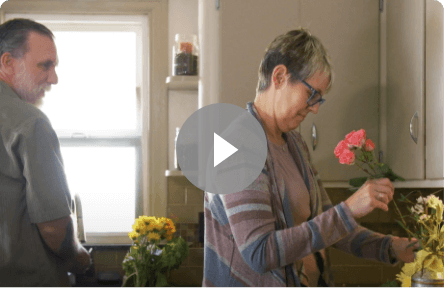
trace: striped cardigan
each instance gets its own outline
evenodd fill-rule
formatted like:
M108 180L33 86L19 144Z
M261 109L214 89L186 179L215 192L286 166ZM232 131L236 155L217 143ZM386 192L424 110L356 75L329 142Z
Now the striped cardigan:
M298 226L294 226L288 197L282 175L275 174L270 153L268 153L263 171L251 185L242 191L225 195L205 192L205 230L204 253L204 271L203 286L287 286L289 281L297 286L301 286L295 267L294 262L320 250L325 249L326 254L325 269L323 276L329 286L334 286L334 280L331 272L328 249L331 246L359 257L396 265L398 262L390 263L388 252L391 236L374 232L361 226L354 220L348 206L343 202L333 207L316 171L310 161L309 151L299 132L292 131L284 135L294 159L303 159L296 164L301 168L302 176L310 194L311 215L308 221ZM248 111L261 121L252 103L247 103ZM282 201L279 191L284 191Z

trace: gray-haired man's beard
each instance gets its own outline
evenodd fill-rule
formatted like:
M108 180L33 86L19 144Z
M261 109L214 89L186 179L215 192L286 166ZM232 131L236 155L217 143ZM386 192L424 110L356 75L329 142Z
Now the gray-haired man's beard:
M39 98L33 105L38 108L39 108L39 109L43 106L44 102L43 98Z
M33 105L38 108L40 109L44 105L44 101L43 97L41 98L39 98ZM51 86L48 86L44 88L45 92L45 94L51 91Z

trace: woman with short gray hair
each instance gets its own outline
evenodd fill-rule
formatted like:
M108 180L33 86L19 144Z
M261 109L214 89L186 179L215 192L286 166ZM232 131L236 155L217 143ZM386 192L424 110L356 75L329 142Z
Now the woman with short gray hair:
M368 214L376 208L388 211L388 204L393 198L394 187L388 179L368 180L361 188L345 201L333 206L311 161L308 148L301 136L296 130L309 113L317 114L332 84L332 68L326 51L321 42L306 29L301 28L277 37L267 48L259 69L259 78L255 101L247 104L247 109L261 124L267 137L268 153L264 168L256 180L248 187L242 191L225 195L211 195L205 192L205 222L204 273L203 286L335 286L331 272L328 249L331 246L359 257L395 265L399 261L410 262L414 260L413 250L419 245L408 247L409 239L380 234L360 226L355 220Z

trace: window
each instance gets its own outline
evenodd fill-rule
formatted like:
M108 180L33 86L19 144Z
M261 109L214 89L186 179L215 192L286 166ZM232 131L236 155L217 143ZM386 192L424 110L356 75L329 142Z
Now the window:
M141 16L106 16L40 15L25 15L47 26L54 34L59 60L59 64L56 70L60 81L46 95L41 109L49 118L59 138L69 187L72 195L78 194L82 200L83 219L87 240L98 236L123 235L122 239L129 239L126 233L130 232L135 216L141 213L136 203L140 196L141 160L141 121L140 92L143 78L142 63L142 51L146 49L147 19ZM9 19L24 15L7 15Z

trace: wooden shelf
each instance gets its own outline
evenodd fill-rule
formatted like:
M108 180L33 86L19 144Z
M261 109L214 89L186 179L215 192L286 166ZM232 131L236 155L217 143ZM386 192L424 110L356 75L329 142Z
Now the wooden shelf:
M166 78L166 83L167 85L169 90L192 90L197 91L198 89L199 80L199 76L170 76Z
M167 177L186 177L183 173L182 171L178 170L166 170L165 175ZM197 177L197 172L193 173L191 173L192 176Z
M182 171L178 170L166 170L165 172L165 176L168 177L185 177Z

